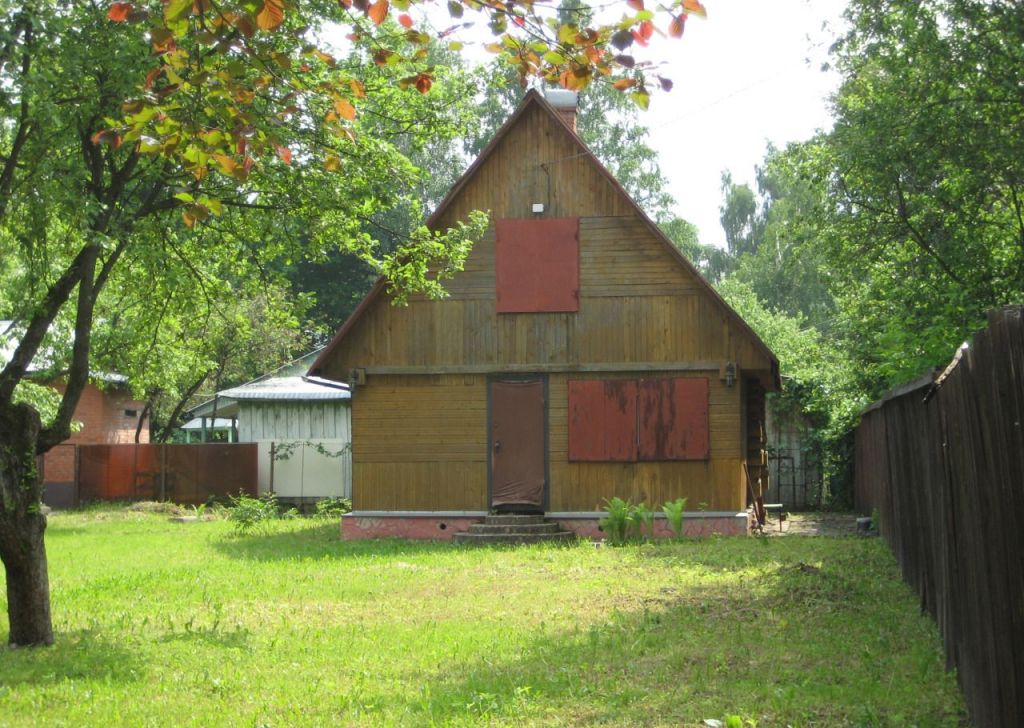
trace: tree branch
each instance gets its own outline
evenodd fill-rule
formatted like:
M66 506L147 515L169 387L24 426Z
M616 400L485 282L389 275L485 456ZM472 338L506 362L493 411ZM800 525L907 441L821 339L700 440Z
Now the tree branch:
M19 117L15 134L11 146L10 152L0 173L0 220L4 219L21 151L28 138L29 132L32 127L29 117L30 107L28 94L22 86L21 95ZM22 56L21 69L21 76L23 80L27 79L31 68L31 48L33 41L32 27L26 15L22 14L19 18L20 29L25 35L25 49Z
M898 180L896 185L898 217L910 235L919 248L933 258L943 272L952 280L963 286L967 285L964 279L954 272L950 266L928 242L924 236L917 229L910 220L903 189Z
M81 263L75 324L75 333L71 363L63 396L54 422L39 433L37 453L41 454L70 436L70 424L82 392L88 382L89 366L89 356L95 299L94 282L99 251L98 245L92 244L83 249L84 255Z

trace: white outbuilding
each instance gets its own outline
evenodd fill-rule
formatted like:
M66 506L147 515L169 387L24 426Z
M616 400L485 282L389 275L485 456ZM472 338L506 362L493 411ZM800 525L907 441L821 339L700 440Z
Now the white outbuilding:
M218 392L215 398L193 409L191 415L198 417L237 418L238 442L258 444L258 491L261 495L273 491L282 502L300 505L331 497L351 498L351 394L347 384L308 376L276 376L262 379Z

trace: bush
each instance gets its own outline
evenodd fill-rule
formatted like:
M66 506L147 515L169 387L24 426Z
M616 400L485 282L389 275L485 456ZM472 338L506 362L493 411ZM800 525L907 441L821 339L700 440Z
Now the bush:
M352 503L350 499L342 497L330 497L318 501L315 506L315 517L322 518L337 518L352 511Z
M268 522L279 517L280 513L276 494L269 493L259 498L255 498L240 492L237 497L229 496L228 518L234 525L237 534L248 534L255 530L265 528Z

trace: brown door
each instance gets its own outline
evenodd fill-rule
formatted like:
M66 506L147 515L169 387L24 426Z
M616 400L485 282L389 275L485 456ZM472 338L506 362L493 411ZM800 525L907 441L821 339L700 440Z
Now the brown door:
M543 511L545 507L546 465L545 388L543 379L507 381L494 380L490 384L490 398L491 507L502 510Z

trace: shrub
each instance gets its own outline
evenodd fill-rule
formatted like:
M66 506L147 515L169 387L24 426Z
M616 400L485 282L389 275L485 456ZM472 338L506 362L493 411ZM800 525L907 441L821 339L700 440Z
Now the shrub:
M322 518L337 518L344 514L351 512L352 508L352 503L350 499L342 497L329 497L318 501L315 506L315 517Z
M247 534L257 529L264 528L269 521L278 518L280 514L276 494L269 493L259 498L254 498L244 493L240 492L237 497L229 496L230 504L228 508L228 519L233 522L236 532L240 534Z

